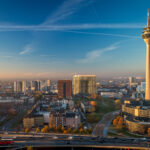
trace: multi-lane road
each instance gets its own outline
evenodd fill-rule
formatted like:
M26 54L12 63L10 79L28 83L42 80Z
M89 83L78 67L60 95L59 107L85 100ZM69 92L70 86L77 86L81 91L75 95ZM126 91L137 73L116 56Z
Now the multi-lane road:
M21 133L9 132L8 134L6 133L0 133L0 135L2 138L2 140L12 139L14 141L14 145L8 145L15 148L27 147L25 146L42 147L89 147L110 148L121 148L140 149L148 149L148 144L149 146L150 139L142 138L104 138L97 136L88 136L74 135L54 134L45 134L37 133L39 134L33 133Z

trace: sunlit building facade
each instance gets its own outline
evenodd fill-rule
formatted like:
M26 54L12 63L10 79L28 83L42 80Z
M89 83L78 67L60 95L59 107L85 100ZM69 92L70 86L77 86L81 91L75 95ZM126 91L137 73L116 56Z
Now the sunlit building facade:
M15 81L14 84L14 92L22 92L22 81Z
M74 75L73 78L73 93L74 95L81 94L91 94L89 95L93 94L96 94L96 75Z

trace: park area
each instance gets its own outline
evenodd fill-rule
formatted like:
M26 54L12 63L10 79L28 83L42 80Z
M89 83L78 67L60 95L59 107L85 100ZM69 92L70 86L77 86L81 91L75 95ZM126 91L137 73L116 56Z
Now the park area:
M107 98L103 98L105 99L102 99L98 101L96 101L97 106L96 107L96 111L91 113L87 113L86 116L87 122L93 124L97 123L101 120L104 115L105 114L111 112L112 112L119 109L120 107L121 106L117 106L121 104L116 104L115 100L113 99Z

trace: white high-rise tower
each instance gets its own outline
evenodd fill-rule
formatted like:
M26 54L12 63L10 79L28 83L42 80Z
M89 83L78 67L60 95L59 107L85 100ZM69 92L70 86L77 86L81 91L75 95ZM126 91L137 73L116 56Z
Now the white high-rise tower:
M149 19L149 8L148 10L147 25L146 29L145 27L143 31L142 37L144 40L146 44L147 49L146 52L146 85L145 96L145 100L150 100L150 34Z

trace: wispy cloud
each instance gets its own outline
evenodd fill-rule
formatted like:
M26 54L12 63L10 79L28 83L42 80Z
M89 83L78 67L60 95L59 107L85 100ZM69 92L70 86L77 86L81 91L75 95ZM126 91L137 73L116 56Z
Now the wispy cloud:
M42 57L54 57L55 55L43 54L39 55Z
M6 32L11 31L62 31L73 30L77 30L94 29L104 29L106 28L115 29L123 28L121 29L143 28L144 26L145 25L141 23L137 24L139 23L129 23L127 24L79 24L57 25L31 25L27 26L26 24L26 26L22 25L0 25L0 32L5 31L3 32L8 31Z
M84 58L77 60L77 63L92 63L96 61L96 60L100 58L103 53L117 49L120 42L116 42L118 43L115 43L105 48L101 49L93 50L87 53Z
M115 34L107 33L93 32L77 31L73 30L75 31L66 31L68 32L80 34L94 35L99 35L112 36L120 37L127 38L142 38L139 36L128 35L122 34Z
M75 12L86 4L87 5L91 2L93 1L90 0L67 0L63 2L58 8L58 9L53 12L52 15L49 16L43 24L44 25L53 24L65 19L66 18L74 14Z
M29 44L25 46L24 50L19 53L19 55L23 55L31 53L33 50L32 44Z

